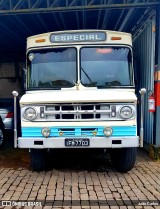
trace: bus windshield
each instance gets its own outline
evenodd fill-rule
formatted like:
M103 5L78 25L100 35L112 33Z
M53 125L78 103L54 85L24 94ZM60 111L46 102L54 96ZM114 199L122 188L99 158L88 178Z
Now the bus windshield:
M109 47L111 46L105 46L103 47L83 47L81 50L80 55L81 63L80 61L81 67L80 65L81 73L81 83L86 87L97 87L102 88L113 87L117 87L132 86L133 84L133 79L132 58L132 54L130 49L126 47L115 46Z
M77 75L76 52L76 48L71 48L63 47L65 48L61 48L43 49L30 51L27 56L28 60L27 59L28 67L28 89L57 89L69 87L73 87L77 81Z

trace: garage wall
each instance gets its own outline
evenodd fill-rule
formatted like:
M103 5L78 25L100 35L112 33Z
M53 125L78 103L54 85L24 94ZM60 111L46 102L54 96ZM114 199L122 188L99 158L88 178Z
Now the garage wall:
M137 95L140 88L146 88L147 92L145 96L145 100L144 105L145 103L144 110L144 142L148 144L152 144L153 142L153 123L154 117L153 113L149 113L148 110L148 95L149 91L155 92L154 91L154 70L155 62L154 64L155 56L155 20L153 16L152 18L147 20L143 26L134 38L133 45L134 43L134 50L136 65L135 63L136 79L138 84L137 87ZM139 116L138 120L140 123L140 114L138 114Z
M0 58L0 100L4 99L5 98L12 98L12 92L13 90L17 90L21 95L22 93L22 70L24 66L24 60L21 55L1 55Z

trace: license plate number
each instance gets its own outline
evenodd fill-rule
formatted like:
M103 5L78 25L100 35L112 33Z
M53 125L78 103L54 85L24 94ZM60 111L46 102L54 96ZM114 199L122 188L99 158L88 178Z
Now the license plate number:
M83 139L65 139L65 146L67 146L72 147L70 146L77 147L75 146L80 147L84 147L89 146L89 139L85 139L87 138Z

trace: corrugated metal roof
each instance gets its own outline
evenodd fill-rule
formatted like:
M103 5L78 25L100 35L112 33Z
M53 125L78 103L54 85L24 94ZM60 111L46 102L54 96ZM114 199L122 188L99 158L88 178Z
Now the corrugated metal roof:
M21 51L25 51L26 43L26 38L29 36L52 31L66 30L87 29L98 29L117 30L127 32L132 32L132 29L135 27L142 16L148 16L160 1L158 0L0 0L0 51L3 52Z

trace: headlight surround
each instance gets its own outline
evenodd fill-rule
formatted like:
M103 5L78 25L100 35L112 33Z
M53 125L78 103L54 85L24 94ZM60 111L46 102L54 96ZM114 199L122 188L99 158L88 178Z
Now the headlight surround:
M28 120L32 121L33 120L37 117L37 110L36 112L35 108L31 107L29 107L25 109L24 113L24 117Z
M125 106L121 107L121 108L119 112L120 117L124 119L128 119L132 117L133 115L133 111L131 107L129 106Z

